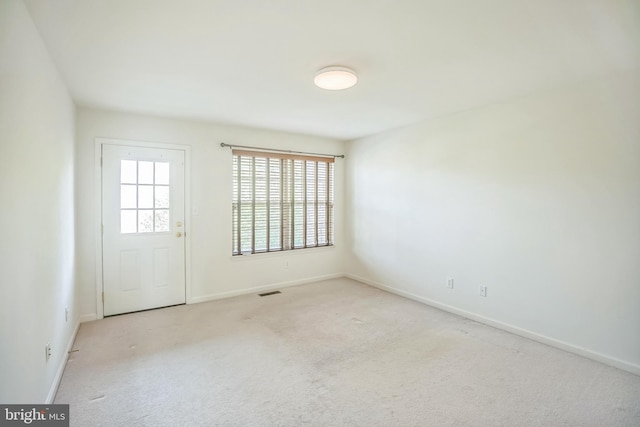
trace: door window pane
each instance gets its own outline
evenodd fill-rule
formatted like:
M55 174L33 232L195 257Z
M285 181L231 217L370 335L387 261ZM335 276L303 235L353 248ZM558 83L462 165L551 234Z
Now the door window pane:
M155 186L155 208L169 208L169 186Z
M137 181L136 177L137 175L137 162L134 160L121 160L121 183L128 183L135 184Z
M153 221L154 221L153 214L153 210L138 210L138 233L153 232L154 228Z
M136 185L121 185L121 208L126 209L131 208L136 209Z
M138 188L138 208L144 209L153 208L153 186L147 186L140 185Z
M138 161L138 184L153 184L154 174L154 162L144 161Z
M155 210L155 232L166 232L170 231L169 224L169 210L164 209L162 210Z
M121 233L125 234L128 233L137 233L136 220L136 210L121 210Z
M169 180L170 176L169 172L170 168L169 167L169 163L163 162L155 162L155 184L165 185L169 185L170 181Z

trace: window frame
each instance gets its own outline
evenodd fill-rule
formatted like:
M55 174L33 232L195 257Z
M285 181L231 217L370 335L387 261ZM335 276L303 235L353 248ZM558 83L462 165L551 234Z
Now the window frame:
M171 232L171 169L170 162L154 160L130 159L120 159L120 198L119 202L120 218L120 234L131 236L135 235L164 234ZM141 229L141 212L150 212L151 230ZM157 192L159 188L167 188L166 206L158 206ZM135 230L129 227L125 227L124 213L135 213ZM150 190L151 196L150 205L141 206L141 189ZM151 165L151 176L143 179L141 173L141 167L142 163ZM123 195L125 187L133 190L133 196L125 206ZM133 178L131 174L130 169L125 177L124 163L134 163ZM166 181L163 175L158 174L158 165L166 165ZM166 221L158 222L160 212L165 212ZM161 229L157 224L166 225Z
M232 256L274 252L334 246L335 184L335 158L327 157L274 153L267 151L252 151L232 149ZM260 217L261 226L256 226L256 207L262 206ZM258 232L261 243L256 244ZM246 215L246 206L250 209L250 213ZM273 222L271 214L277 217ZM256 172L261 173L258 179ZM273 242L279 239L279 244ZM261 191L257 191L258 185Z

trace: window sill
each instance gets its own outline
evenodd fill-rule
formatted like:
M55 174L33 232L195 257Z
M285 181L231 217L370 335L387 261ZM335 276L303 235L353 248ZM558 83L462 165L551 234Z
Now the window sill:
M233 255L230 257L233 262L239 262L253 260L284 257L311 255L327 251L331 251L335 249L336 245L334 245L291 250L270 252L266 252L251 254L237 255Z

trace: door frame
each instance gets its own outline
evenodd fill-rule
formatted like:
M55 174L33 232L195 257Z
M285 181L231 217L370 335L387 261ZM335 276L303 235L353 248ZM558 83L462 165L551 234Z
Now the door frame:
M95 207L96 211L95 220L95 265L96 319L104 319L104 307L102 295L104 289L103 278L102 206L102 145L114 145L147 148L180 150L184 152L185 159L184 172L184 202L185 216L184 220L185 256L185 298L186 304L191 304L191 253L190 244L191 230L190 226L191 222L191 184L190 180L191 172L191 147L187 145L161 143L121 139L96 137L94 145L94 169Z

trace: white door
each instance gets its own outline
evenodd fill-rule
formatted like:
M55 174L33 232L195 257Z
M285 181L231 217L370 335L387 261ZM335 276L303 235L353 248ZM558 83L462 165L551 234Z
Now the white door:
M104 316L185 303L184 170L184 151L102 144L103 291Z

